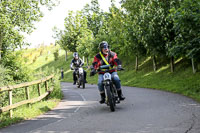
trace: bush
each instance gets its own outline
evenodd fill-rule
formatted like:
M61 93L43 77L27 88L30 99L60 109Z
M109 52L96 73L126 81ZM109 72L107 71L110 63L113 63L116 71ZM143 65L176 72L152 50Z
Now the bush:
M11 82L9 81L14 81L15 83L24 82L30 81L32 76L31 75L32 71L25 66L23 58L21 58L21 52L17 51L19 52L12 52L8 53L3 57L2 62L2 63L6 69L6 73L10 76L9 77L8 81Z
M50 76L50 74L54 74L53 82L54 86L54 90L53 91L50 95L50 98L61 99L62 95L61 90L59 78L60 76L60 70L58 69L51 69L48 67L43 68L45 69L41 69L36 73L38 73L37 75L37 79L40 79L47 76Z
M7 85L10 83L7 81L14 82L10 79L12 79L7 72L9 71L4 67L1 65L0 66L0 87L2 87ZM0 95L0 107L4 107L3 106L8 104L8 93L4 92L1 92Z
M57 61L59 56L59 50L57 49L54 53L54 57L55 61Z

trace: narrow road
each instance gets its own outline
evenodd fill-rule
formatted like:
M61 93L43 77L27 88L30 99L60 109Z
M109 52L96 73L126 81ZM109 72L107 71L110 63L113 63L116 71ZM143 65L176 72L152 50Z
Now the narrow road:
M61 85L64 96L63 100L59 104L55 109L34 119L24 121L18 124L13 125L6 128L0 129L0 133L43 133L47 132L52 133L200 133L200 104L186 97L176 94L155 90L142 88L128 87L123 87L123 91L126 98L126 100L118 104L115 112L110 112L109 107L104 104L102 105L97 102L100 98L98 93L97 86L95 85L86 84L86 89L79 89L71 83L62 82Z

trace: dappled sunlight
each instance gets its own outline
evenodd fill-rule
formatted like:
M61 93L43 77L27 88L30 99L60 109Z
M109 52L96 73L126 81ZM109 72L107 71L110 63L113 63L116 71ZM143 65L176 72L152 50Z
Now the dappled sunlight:
M158 73L165 70L169 68L170 65L169 64L167 65L162 67L155 72Z
M131 80L129 80L124 83L127 84L133 81Z
M65 71L64 74L70 73L72 70L68 69L70 70Z
M142 76L145 77L150 76L151 75L155 72L153 71L154 72L150 72Z
M97 101L67 101L65 106L67 106L74 107L72 106L76 107L79 106L83 107L87 107L93 104L97 103Z
M175 61L175 64L180 62L183 58L182 57L178 59Z
M59 105L61 105L57 108L55 109L67 109L81 107L89 107L94 104L98 102L96 101L68 101L66 102L67 101L61 102L60 103Z
M73 133L75 131L59 131L59 133ZM93 131L93 133L107 133L104 131ZM48 131L54 133L56 131ZM39 132L37 133L43 133L43 131ZM128 133L128 132L127 131L127 133Z
M41 118L39 117L44 118L49 118L49 117L53 118L51 117L56 118L61 118L65 117L61 114L65 114L66 115L68 113L75 113L79 111L82 107L91 107L95 104L99 102L97 101L68 101L66 102L65 100L64 102L60 102L58 107L54 108L54 110L50 111L47 113L38 117Z
M128 84L133 82L134 80L135 82L135 78L132 78L123 82L126 84Z
M149 58L145 58L147 59L143 61L139 66L140 67L146 63L151 59L151 57L147 57Z

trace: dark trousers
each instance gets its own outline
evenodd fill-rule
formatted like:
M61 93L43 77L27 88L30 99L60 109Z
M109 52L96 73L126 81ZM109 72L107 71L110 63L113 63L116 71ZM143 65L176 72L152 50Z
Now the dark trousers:
M73 73L73 81L76 82L77 81L76 72L75 70ZM84 77L85 81L86 79L87 74L85 70L84 71Z

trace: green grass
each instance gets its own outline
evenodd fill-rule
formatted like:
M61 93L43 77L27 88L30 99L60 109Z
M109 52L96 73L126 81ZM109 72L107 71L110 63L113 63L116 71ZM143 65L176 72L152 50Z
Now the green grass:
M155 73L153 70L153 66L151 58L147 57L143 57L138 61L140 61L139 66L139 70L136 72L134 69L135 64L135 60L134 57L130 57L130 59L125 58L121 58L125 71L121 71L117 73L119 74L121 81L122 85L127 86L146 88L157 89L170 92L177 93L187 96L194 99L199 102L200 102L200 73L193 74L191 65L190 60L182 59L177 59L175 66L175 72L172 73L170 70L169 59L163 59L161 58L157 60L158 62L158 69ZM66 72L65 71L64 80L62 81L72 82L72 71L69 70L69 66L70 62L69 61L65 63L68 64L65 68ZM89 70L87 70L87 79L88 83L95 84L97 84L97 76L96 74L93 78L89 76ZM92 59L90 59L91 63Z
M193 74L191 66L189 60L182 60L175 65L175 72L170 72L170 68L169 64L166 64L169 62L162 62L163 64L159 66L158 70L154 73L152 66L152 62L153 61L149 60L147 62L142 65L144 66L140 66L140 70L136 72L136 71L130 69L131 66L134 66L134 62L132 65L130 63L127 67L126 71L122 73L123 72L120 72L120 76L122 81L122 85L140 87L147 88L158 89L175 93L178 93L187 96L196 100L200 102L200 73Z
M134 70L135 62L135 57L124 58L119 56L123 63L123 66L126 70L118 72L121 80L122 85L127 86L156 89L177 93L187 96L196 100L200 102L200 72L193 74L192 71L191 64L190 60L177 59L175 66L175 72L173 73L170 72L169 59L161 58L157 60L158 64L158 71L154 72L151 58L147 57L143 57L139 59L139 69L137 72ZM72 76L72 72L74 72L70 70L70 65L72 58L72 53L68 53L68 58L65 62L65 54L64 50L59 51L59 59L55 61L53 53L56 49L60 49L60 46L50 46L45 48L35 49L30 49L24 52L27 59L27 63L35 72L35 77L40 78L38 77L52 74L48 72L44 75L43 75L43 71L48 70L53 70L58 73L60 79L61 75L60 71L62 67L64 71L64 79L59 81L73 82ZM1 115L0 120L0 127L6 126L19 121L32 118L49 110L56 106L62 96L60 92L60 85L58 81L56 89L51 95L52 99L45 101L39 102L31 106L31 108L27 107L28 106L23 106L14 110L14 118L10 119L6 113L3 114L4 116ZM85 69L87 72L87 79L88 83L93 84L97 84L98 75L91 77L89 76L90 70ZM90 66L93 58L89 59ZM36 61L33 63L34 57L37 57ZM40 54L41 50L44 51Z
M187 96L196 100L200 102L200 72L193 74L191 65L191 61L186 59L177 59L175 62L175 72L172 73L170 70L169 59L165 58L159 58L157 59L158 69L155 73L153 70L153 66L152 61L150 57L143 57L139 59L139 69L137 72L134 70L135 62L135 57L133 56L128 58L121 57L119 56L123 63L123 67L125 68L125 71L118 72L121 80L122 85L127 86L139 87L146 88L157 89L181 94ZM70 64L72 59L72 55L73 54L69 53L67 62L65 59L64 50L60 56L59 55L59 60L55 61L54 62L52 58L50 62L49 62L45 64L41 65L42 63L40 61L40 68L44 68L47 67L60 70L62 67L64 70L64 79L61 81L71 82L73 81L72 76L72 72L74 72L70 70ZM97 84L97 79L98 75L96 75L92 77L89 76L90 70L85 69L87 72L87 79L88 83L95 84ZM90 66L93 59L93 58L88 59Z
M29 107L28 105L24 105L13 110L13 117L11 118L10 119L9 114L10 113L6 112L2 114L1 113L0 120L1 120L0 123L0 128L5 127L12 124L28 119L33 118L46 112L50 110L56 106L58 104L59 100L57 99L50 99L46 101L41 101L37 103L33 104Z
M47 100L43 100L39 102L33 104L32 103L30 107L26 105L21 106L13 110L13 116L11 119L9 116L9 112L5 112L1 114L0 115L0 128L5 127L14 123L16 123L20 121L33 118L50 110L54 108L59 102L62 97L61 91L60 88L60 83L58 79L58 75L59 71L56 65L54 64L60 64L57 62L62 62L62 60L54 61L54 57L53 52L57 49L59 49L59 46L47 46L49 47L45 47L37 49L33 49L23 50L24 54L23 55L25 59L26 57L26 63L30 69L32 69L34 73L33 73L35 81L36 80L40 79L43 77L50 75L54 73L55 75L55 79L54 77L55 83L53 92L49 95ZM25 95L22 91L19 95L15 95L15 93L13 93L13 103L15 103L26 99ZM30 96L31 98L38 97L38 95L37 88L30 87L30 92L31 92ZM44 86L42 83L41 87L44 87L41 89L42 95L45 91ZM33 57L32 59L33 56L38 58L33 62ZM62 56L63 52L64 51L60 51L60 56ZM43 51L41 55L40 53L41 49ZM21 89L17 89L19 90L23 90L22 87ZM48 55L48 61L46 58Z

